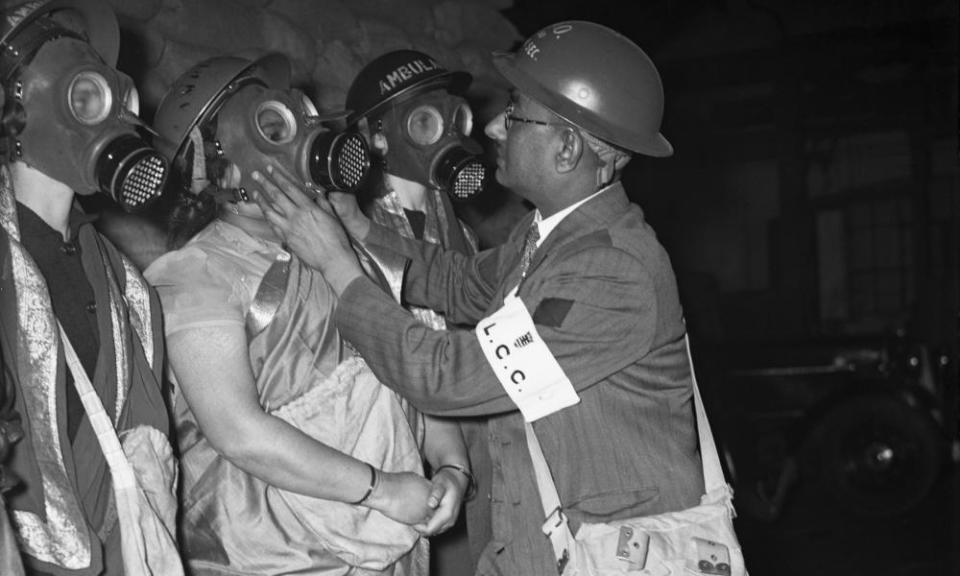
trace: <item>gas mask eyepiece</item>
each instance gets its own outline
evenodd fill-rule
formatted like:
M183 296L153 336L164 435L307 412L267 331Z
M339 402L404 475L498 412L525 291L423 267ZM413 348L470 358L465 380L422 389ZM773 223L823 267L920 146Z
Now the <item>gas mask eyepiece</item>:
M318 135L310 148L309 163L309 173L314 182L326 188L347 192L355 192L365 181L371 166L371 159L369 149L364 138L358 132L343 132L339 133L327 132Z

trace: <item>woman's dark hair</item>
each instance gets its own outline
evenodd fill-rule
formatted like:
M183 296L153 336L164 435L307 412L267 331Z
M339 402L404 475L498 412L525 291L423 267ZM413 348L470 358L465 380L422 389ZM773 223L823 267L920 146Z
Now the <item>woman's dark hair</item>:
M213 120L200 127L204 147L203 154L206 164L206 175L209 183L201 192L195 193L190 189L193 172L193 143L188 142L172 161L171 171L164 194L168 204L166 221L167 233L167 247L172 250L180 248L197 233L205 227L216 217L218 208L215 194L219 191L217 183L224 174L228 163L219 153L214 142L217 122Z

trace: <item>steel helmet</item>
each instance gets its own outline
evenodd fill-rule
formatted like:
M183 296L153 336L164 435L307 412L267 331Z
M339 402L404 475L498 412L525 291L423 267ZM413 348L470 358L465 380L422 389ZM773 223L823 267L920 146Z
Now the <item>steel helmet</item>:
M247 80L257 81L270 88L289 89L291 73L289 60L281 54L269 54L254 61L236 56L220 56L207 59L195 65L177 79L165 93L155 112L153 126L159 137L154 145L171 161L186 142L193 127L203 123L214 115L229 95Z
M290 89L290 63L285 55L273 53L253 61L239 56L219 56L198 63L178 78L162 98L155 115L154 126L158 136L156 147L171 160L185 149L192 130L218 115L217 144L231 161L245 167L240 189L253 186L249 175L269 158L310 184L350 191L361 184L369 168L369 153L365 140L357 133L338 133L322 129L321 122L345 117L344 111L319 114L307 95ZM283 138L277 137L275 120L286 126ZM270 94L261 100L258 91L246 90L255 87ZM289 100L298 98L290 92L297 92L300 99L295 105ZM240 199L247 200L243 191Z
M405 98L431 89L444 88L454 94L462 94L470 85L472 77L469 73L461 71L449 71L428 55L414 50L396 50L382 55L367 64L359 73L350 86L346 100L346 108L351 111L347 119L349 125L355 124L360 118L368 117L382 111L387 103L400 98Z
M0 73L4 82L30 57L37 44L51 38L28 38L23 40L27 45L21 46L20 33L30 28L31 23L44 16L52 17L64 28L83 36L108 66L115 67L119 51L119 27L113 10L102 0L32 0L18 5L4 8L0 28Z
M494 52L493 63L500 73L519 90L571 123L604 140L631 151L651 156L664 157L673 154L673 148L660 131L664 102L663 90L659 74L650 58L635 43L612 29L588 21L565 21L544 28L532 36L514 53Z

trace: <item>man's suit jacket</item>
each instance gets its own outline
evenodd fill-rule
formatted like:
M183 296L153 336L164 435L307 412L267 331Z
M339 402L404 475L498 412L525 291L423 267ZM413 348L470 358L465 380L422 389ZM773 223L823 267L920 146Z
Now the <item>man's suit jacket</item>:
M517 293L533 317L538 332L578 392L581 402L539 420L534 425L574 530L584 521L601 521L677 510L696 505L704 490L692 406L692 384L686 354L682 313L670 261L638 207L629 202L621 185L614 184L570 213L539 247ZM343 292L336 318L341 334L354 343L378 376L424 412L444 416L489 416L489 449L493 464L492 535L477 574L543 575L556 573L550 544L540 530L543 516L524 434L522 417L491 369L473 331L434 331L420 325L371 282L359 278ZM402 238L374 224L364 242L396 251L411 259L403 293L410 302L443 311L452 323L473 324L496 311L520 280L519 263L523 240L533 214L521 221L505 244L470 257Z

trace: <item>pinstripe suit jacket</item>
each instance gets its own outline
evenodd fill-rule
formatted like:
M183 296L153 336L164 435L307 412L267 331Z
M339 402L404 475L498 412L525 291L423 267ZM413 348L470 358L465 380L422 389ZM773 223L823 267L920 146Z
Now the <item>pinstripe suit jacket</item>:
M692 406L692 386L686 355L682 314L670 260L637 206L630 203L621 185L616 183L569 214L539 247L518 292L542 337L580 395L581 402L537 421L534 425L574 530L584 521L602 521L682 509L697 504L704 490ZM488 364L473 331L435 331L421 325L367 279L357 279L343 292L336 320L343 336L354 343L380 378L425 412L445 416L487 416L492 475L491 509L492 539L485 547L477 574L550 575L557 573L550 546L540 530L543 516L524 435L522 418ZM409 302L440 310L454 323L473 324L498 309L519 280L519 260L524 236L533 214L522 220L504 244L470 257L406 239L374 224L365 243L398 251L410 260L403 293Z

